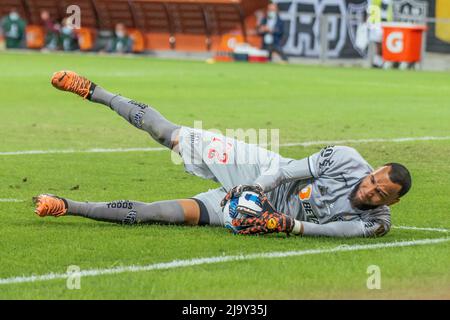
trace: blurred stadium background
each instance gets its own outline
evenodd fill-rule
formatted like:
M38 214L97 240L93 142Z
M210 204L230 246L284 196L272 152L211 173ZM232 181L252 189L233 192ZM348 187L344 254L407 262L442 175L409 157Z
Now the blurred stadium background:
M16 10L26 25L20 47L38 50L42 48L90 51L113 51L108 43L115 37L114 30L119 25L123 25L131 40L128 52L154 54L166 56L183 54L192 57L214 57L218 60L231 60L237 45L245 43L255 48L262 48L262 38L257 29L258 23L263 19L268 0L109 0L0 0L0 15L4 21L12 10ZM421 66L427 69L448 69L450 48L450 4L448 0L334 0L330 1L312 0L276 0L284 26L282 43L284 52L295 61L299 58L309 58L308 62L345 59L338 62L359 66L369 59L373 59L373 53L365 38L365 23L392 22L412 23L426 26L423 44L424 60ZM73 6L80 9L81 24L73 31L75 44L64 46L63 28L68 17L77 10ZM59 33L59 40L54 39L52 32ZM43 18L44 10L49 17ZM52 39L60 43L50 43Z

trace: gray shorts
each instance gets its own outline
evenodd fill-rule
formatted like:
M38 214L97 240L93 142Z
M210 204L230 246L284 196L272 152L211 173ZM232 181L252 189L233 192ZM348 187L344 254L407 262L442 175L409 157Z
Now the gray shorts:
M179 151L183 161L185 169L188 173L207 179L211 179L220 183L222 188L214 189L197 195L192 197L199 200L205 205L209 218L209 224L216 225L223 225L223 216L220 202L223 198L228 190L237 185L244 184L252 184L262 173L266 173L277 169L282 158L279 154L260 147L254 144L250 144L215 133L208 131L185 127L181 127L180 132Z
M227 192L222 188L218 188L216 189L211 189L206 192L195 195L193 198L200 201L204 206L201 210L201 224L206 224L218 226L224 226L224 219L222 209L220 205L221 200L224 198ZM206 219L202 215L207 215L206 222L204 220Z

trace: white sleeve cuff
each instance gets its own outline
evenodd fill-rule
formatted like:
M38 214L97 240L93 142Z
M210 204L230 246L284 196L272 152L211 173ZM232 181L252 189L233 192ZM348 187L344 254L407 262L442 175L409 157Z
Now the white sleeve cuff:
M296 235L300 235L301 234L302 224L299 220L294 220L294 226L292 232L292 233Z

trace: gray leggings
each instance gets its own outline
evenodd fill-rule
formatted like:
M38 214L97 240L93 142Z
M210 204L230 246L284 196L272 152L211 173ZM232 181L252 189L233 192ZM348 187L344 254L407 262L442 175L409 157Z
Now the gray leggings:
M108 202L78 202L67 199L64 199L68 208L68 215L80 216L96 220L127 224L144 223L166 223L181 224L185 222L183 208L177 200L161 201L150 203L144 203L135 201L123 200Z
M109 92L99 86L96 86L90 99L93 102L100 103L108 106L137 128L148 132L155 141L171 149L172 149L175 137L180 126L174 124L166 119L155 109L147 105Z

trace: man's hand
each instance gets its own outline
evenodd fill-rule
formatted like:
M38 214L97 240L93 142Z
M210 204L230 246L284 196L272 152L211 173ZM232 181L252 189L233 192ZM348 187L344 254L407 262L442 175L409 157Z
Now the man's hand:
M272 31L267 25L261 25L260 28L260 32L263 33L268 33Z
M232 188L221 201L221 207L224 207L229 200L234 197L238 197L244 192L249 191L257 193L262 198L266 197L260 185L239 185Z
M257 217L253 217L241 218L233 219L232 224L239 229L238 234L254 235L261 234L275 233L284 232L289 234L294 230L295 220L286 214L266 211L261 216Z

